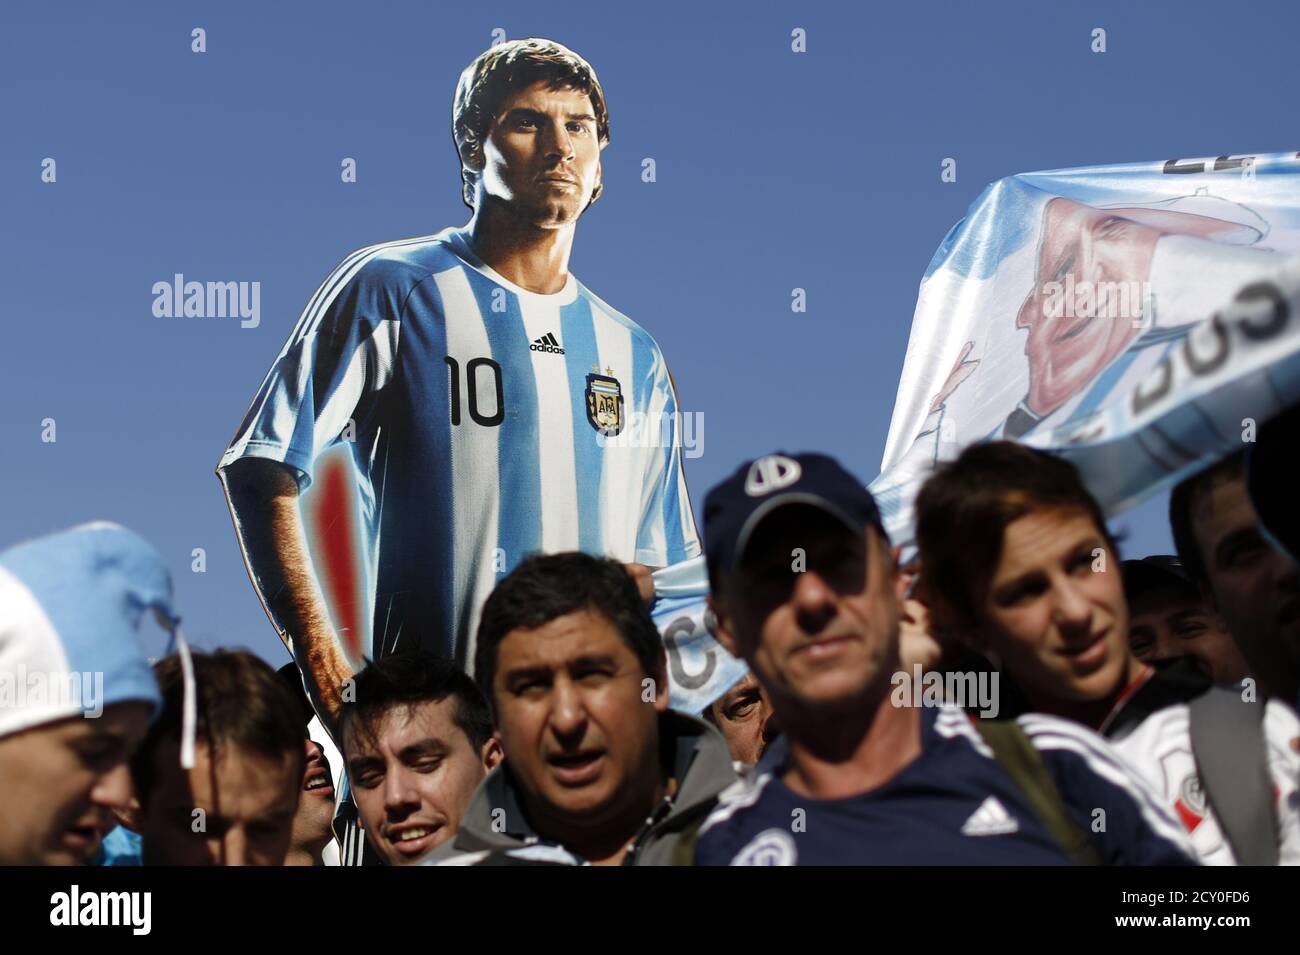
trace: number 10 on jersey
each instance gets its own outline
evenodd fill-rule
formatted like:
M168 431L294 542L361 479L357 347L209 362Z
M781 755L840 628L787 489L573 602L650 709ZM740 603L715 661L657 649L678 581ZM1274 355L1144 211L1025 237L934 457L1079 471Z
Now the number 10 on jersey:
M471 420L482 426L493 427L498 426L504 421L504 401L501 366L492 359L482 357L469 360L465 370L466 387L466 404ZM450 356L445 356L449 371L450 419L452 426L461 425L461 371L459 362ZM486 373L485 368L491 371L495 393L495 411L489 415L484 415L478 406L478 380L480 371Z

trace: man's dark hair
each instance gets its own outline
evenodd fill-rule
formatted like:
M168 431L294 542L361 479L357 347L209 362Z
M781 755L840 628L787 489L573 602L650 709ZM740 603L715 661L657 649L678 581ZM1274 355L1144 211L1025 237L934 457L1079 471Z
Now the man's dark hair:
M476 752L480 751L493 734L494 729L487 705L474 682L454 662L424 650L412 649L372 661L353 678L354 699L343 703L339 724L339 740L346 745L348 727L372 740L381 716L393 707L404 706L408 709L421 704L441 702L449 697L453 699L452 721L464 733Z
M1215 486L1233 481L1245 481L1245 451L1237 452L1178 484L1171 493L1169 501L1169 520L1177 554L1187 572L1198 585L1208 586L1208 572L1195 535L1195 513Z
M495 45L475 59L463 72L459 80L453 102L453 136L458 153L465 144L481 149L500 106L512 92L544 80L552 90L571 89L589 95L596 121L598 140L603 148L610 140L608 112L603 90L592 67L580 56L562 45L546 39L532 38L505 42ZM463 199L472 209L476 177L462 163ZM603 188L598 184L589 201L594 202Z
M994 441L970 446L926 481L915 502L916 530L923 593L955 615L954 623L964 627L978 626L977 596L985 593L1001 557L1005 529L1013 522L1035 510L1075 509L1091 518L1110 549L1118 556L1117 546L1098 503L1086 489L1073 465L1061 458L1009 441Z
M639 660L643 673L652 677L662 665L663 649L660 634L634 580L619 562L576 552L528 557L495 588L484 605L477 635L475 676L486 697L491 701L498 646L515 629L533 630L567 614L586 609L594 610L608 619Z
M287 754L297 759L301 775L306 730L299 705L277 674L266 662L248 651L221 649L206 653L190 649L196 696L196 742L206 743L213 756L228 746L236 746L279 761ZM153 667L162 697L162 708L131 763L136 793L142 804L146 803L155 778L157 749L164 740L182 735L184 683L181 659L176 653L159 660Z
M315 713L303 683L302 674L297 662L289 662L276 671L277 676L289 691L291 696L298 702L302 716L304 726L308 725L315 716Z

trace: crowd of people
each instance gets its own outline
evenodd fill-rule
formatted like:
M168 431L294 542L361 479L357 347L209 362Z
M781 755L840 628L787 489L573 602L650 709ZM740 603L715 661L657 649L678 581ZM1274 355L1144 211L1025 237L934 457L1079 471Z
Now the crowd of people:
M983 440L935 469L914 502L915 541L893 541L865 484L827 455L776 453L745 463L707 495L701 536L685 483L683 431L673 378L654 338L581 284L568 269L578 219L603 193L609 107L591 64L555 41L534 38L497 43L463 70L452 101L452 132L469 223L430 236L380 243L349 254L313 294L217 466L252 582L293 659L278 671L246 650L193 651L183 637L164 560L148 542L118 525L87 524L0 551L0 865L1278 864L1300 860L1300 572L1285 461L1294 412L1266 424L1258 443L1191 476L1171 494L1170 522L1176 553L1124 561L1102 509L1068 459L1005 440ZM316 552L300 503L325 450L348 445L371 581L372 626L339 624L313 571ZM665 633L655 624L656 570L696 567L708 563L708 623L731 680L689 713L672 706ZM997 434L1017 435L1062 404L1065 394L1018 409ZM147 614L170 632L166 656L149 661L137 634ZM1151 211L1127 207L1074 224L1137 222ZM968 345L930 413L973 368Z
M246 650L192 651L179 631L164 562L150 544L117 525L92 524L20 544L0 554L0 670L11 678L0 709L0 862L8 865L337 865L346 806L363 832L370 865L1075 864L1271 864L1300 862L1300 568L1250 492L1248 452L1225 459L1176 488L1169 511L1178 554L1124 561L1103 513L1067 460L1008 441L975 444L933 474L916 500L916 556L904 566L863 483L826 455L777 453L745 464L708 494L703 514L713 633L750 672L701 714L670 709L664 643L636 578L620 562L579 552L532 555L504 577L482 606L471 669L415 646L368 663L339 689L341 709L322 737L296 664L279 671ZM150 665L136 632L150 610L173 631L174 651ZM337 742L345 778L335 779L324 750ZM995 700L966 691L991 678Z

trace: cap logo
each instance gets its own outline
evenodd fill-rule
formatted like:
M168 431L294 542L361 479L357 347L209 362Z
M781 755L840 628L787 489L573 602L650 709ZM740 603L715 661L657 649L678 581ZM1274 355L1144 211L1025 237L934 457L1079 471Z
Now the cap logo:
M770 455L754 461L749 470L744 487L746 494L752 497L762 496L789 486L797 482L801 476L801 467L797 461L780 455Z

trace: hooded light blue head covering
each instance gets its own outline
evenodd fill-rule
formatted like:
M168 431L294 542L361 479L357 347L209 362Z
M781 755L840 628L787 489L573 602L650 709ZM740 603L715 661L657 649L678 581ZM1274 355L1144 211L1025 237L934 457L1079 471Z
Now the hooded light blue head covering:
M153 672L136 636L142 616L151 610L176 641L178 620L172 606L172 582L159 552L137 534L108 522L83 525L20 544L0 553L0 736L79 714L94 716L103 708L122 701L145 701L155 714L162 702Z

